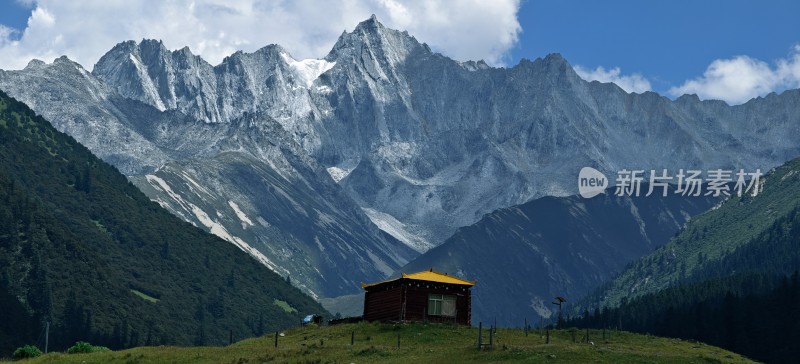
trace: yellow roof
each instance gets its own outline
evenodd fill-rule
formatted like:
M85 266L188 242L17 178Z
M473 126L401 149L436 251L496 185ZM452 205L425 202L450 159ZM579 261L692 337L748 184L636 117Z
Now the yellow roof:
M388 282L395 281L401 279L407 279L436 282L441 283L463 285L472 286L476 284L476 281L467 281L454 276L447 275L446 273L442 273L436 272L432 270L408 274L401 273L401 277L399 278L368 284L361 283L362 288L366 288Z

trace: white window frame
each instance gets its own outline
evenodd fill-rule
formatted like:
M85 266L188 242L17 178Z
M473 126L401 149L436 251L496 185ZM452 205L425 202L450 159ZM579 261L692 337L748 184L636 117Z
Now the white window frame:
M428 294L428 315L451 317L456 317L456 303L457 299L455 295L437 294Z

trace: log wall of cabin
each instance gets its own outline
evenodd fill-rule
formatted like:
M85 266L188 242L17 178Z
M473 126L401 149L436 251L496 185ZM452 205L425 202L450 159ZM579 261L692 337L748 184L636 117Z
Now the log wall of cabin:
M401 313L402 301L402 287L399 285L388 285L385 287L378 286L366 291L365 295L364 310L364 319L367 321L402 321Z

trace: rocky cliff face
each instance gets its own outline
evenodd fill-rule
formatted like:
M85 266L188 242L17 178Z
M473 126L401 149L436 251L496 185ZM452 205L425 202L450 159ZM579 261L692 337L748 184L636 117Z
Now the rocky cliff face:
M512 68L492 68L481 62L457 62L433 51L406 33L386 28L373 17L342 36L324 60L296 60L280 46L270 45L250 54L237 52L214 67L185 49L169 51L158 41L121 42L98 62L91 73L65 58L48 65L34 61L26 70L0 73L0 87L26 103L128 175L147 192L178 215L214 231L215 224L260 253L281 271L300 272L297 281L329 296L356 290L352 282L374 280L450 237L458 227L470 225L495 209L520 204L540 196L574 194L578 170L589 165L611 175L621 169L738 168L766 170L800 153L800 91L792 90L737 106L685 96L673 101L654 93L628 94L615 85L583 81L559 54L522 62ZM192 210L207 200L182 203L196 195L191 181L214 192L214 205L202 209L212 222ZM335 279L329 276L346 259L355 264ZM233 200L253 224L240 219L228 202ZM241 185L242 168L249 170L247 190ZM170 184L172 194L155 179L152 175ZM329 264L317 273L314 264ZM256 224L260 215L267 224Z
M167 52L159 42L145 41L140 44L122 43L102 59L93 75L64 57L49 65L34 61L26 70L0 73L0 87L51 119L56 127L67 132L128 175L139 188L175 214L235 244L275 271L287 277L315 297L336 296L357 291L360 281L380 280L416 255L414 251L377 228L359 207L313 158L308 155L281 123L262 110L240 110L224 105L242 101L231 94L218 104L224 106L202 115L191 106L206 103L201 95L188 102L187 90L213 90L202 78L202 60L195 57L182 58L187 51ZM254 55L237 54L229 58L230 62L257 63ZM189 60L199 67L189 71L182 69ZM247 73L227 76L248 79ZM228 81L239 86L241 81Z

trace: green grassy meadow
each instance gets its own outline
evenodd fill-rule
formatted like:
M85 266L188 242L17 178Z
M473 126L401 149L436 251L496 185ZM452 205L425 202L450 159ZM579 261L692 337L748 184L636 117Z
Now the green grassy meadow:
M582 342L586 330L555 330L550 332L550 341L548 345L545 331L532 330L526 338L522 329L498 329L493 339L494 348L480 351L476 348L478 328L424 323L396 324L359 323L333 326L310 326L288 330L278 337L278 347L275 348L275 334L243 340L226 347L141 347L120 351L86 354L51 353L22 363L281 363L502 363L525 362L574 363L741 363L753 361L728 351L700 343L615 331L606 331L604 340L602 330L589 330L590 343ZM489 340L488 330L484 328L484 342ZM574 332L576 343L571 340ZM351 334L355 342L351 346Z

